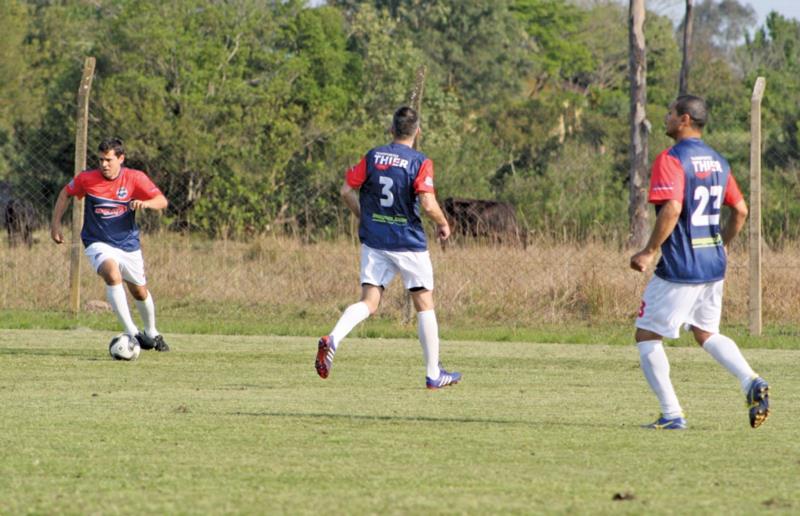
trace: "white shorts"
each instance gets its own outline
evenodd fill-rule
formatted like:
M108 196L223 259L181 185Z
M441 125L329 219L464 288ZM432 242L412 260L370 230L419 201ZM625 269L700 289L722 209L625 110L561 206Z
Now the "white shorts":
M85 254L89 259L95 272L97 272L103 262L109 259L113 259L118 263L122 277L126 281L141 286L146 285L146 277L144 267L144 261L141 249L134 251L128 252L101 242L97 242L92 244L85 249Z
M428 290L433 290L433 271L429 251L416 252L410 251L395 251L377 250L361 244L361 267L360 278L361 284L370 284L385 288L399 271L406 289L421 288Z
M653 275L644 292L638 317L635 326L641 329L651 331L667 338L679 338L681 325L693 326L709 333L718 333L721 316L723 288L723 280L698 284L687 284L670 282Z

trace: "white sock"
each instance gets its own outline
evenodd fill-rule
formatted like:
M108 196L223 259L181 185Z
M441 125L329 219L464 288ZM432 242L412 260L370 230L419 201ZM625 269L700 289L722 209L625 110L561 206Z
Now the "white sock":
M358 324L369 317L370 313L369 308L365 302L361 301L347 307L336 324L330 335L333 341L334 348L337 349L341 342L352 330Z
M427 377L433 379L438 378L440 374L439 363L439 345L438 324L434 310L421 311L417 313L419 339L421 344L425 360Z
M731 339L721 334L714 334L704 342L702 347L719 363L738 379L741 385L742 391L746 393L752 380L757 376L741 353L735 342Z
M152 297L148 291L145 301L135 300L137 307L142 319L146 335L150 337L155 337L159 334L155 325L155 306Z
M641 341L637 344L640 356L640 364L649 385L658 398L663 416L670 419L682 416L682 411L670 379L670 366L661 341L657 340Z
M106 292L107 298L118 318L119 322L123 325L125 333L133 337L139 332L131 317L125 291L122 284L116 284L118 285L106 286Z

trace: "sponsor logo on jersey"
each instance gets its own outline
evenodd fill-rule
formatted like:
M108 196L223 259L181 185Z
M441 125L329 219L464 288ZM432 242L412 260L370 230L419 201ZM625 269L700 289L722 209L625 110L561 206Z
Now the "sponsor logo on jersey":
M376 152L374 155L374 164L378 170L386 170L391 167L397 167L407 169L409 164L409 161L395 154L388 153Z
M409 222L407 218L402 216L397 216L387 215L376 213L372 213L372 220L375 222L392 225L405 225Z
M424 179L424 183L426 186L433 187L434 185L433 178L429 176Z
M119 217L125 214L128 210L126 205L122 204L106 203L95 205L94 212L99 218L106 219L114 218Z
M721 163L710 156L696 156L690 158L694 170L695 176L700 179L704 179L715 172L723 172Z
M126 198L128 196L128 192L127 189L123 186L121 186L117 192L117 198L122 199Z
M693 238L691 241L693 249L694 248L719 247L723 245L722 236L718 234L710 237L698 238Z

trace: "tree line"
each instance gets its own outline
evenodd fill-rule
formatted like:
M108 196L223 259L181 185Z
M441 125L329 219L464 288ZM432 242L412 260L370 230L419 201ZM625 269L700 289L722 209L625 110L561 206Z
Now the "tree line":
M408 101L418 66L427 68L422 106L423 132L421 147L435 162L438 195L511 201L532 233L549 237L615 239L627 235L629 108L627 6L602 0L330 0L314 7L301 0L158 1L154 0L1 0L0 5L0 163L0 179L50 202L73 172L75 99L84 57L95 56L97 64L90 108L90 154L102 136L120 135L129 147L128 164L148 171L173 203L162 223L170 228L236 238L273 230L322 239L350 226L337 194L345 170L370 147L385 141L392 111ZM736 0L705 0L695 4L690 92L707 98L712 116L706 139L728 156L741 185L746 189L749 151L749 97L756 76L768 78L764 112L765 153L764 232L773 243L797 238L798 188L800 91L795 84L800 71L800 23L773 13L758 28L754 11ZM670 144L660 122L678 91L682 34L670 19L648 11L645 24L647 43L647 116L652 124L650 157Z

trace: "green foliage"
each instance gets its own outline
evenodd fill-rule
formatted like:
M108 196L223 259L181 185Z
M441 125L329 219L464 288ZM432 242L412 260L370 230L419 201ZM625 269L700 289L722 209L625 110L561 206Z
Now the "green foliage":
M30 79L30 71L26 58L27 49L24 43L29 21L24 5L16 0L1 0L0 5L0 32L3 36L0 40L0 180L9 177L15 157L14 142L17 136L16 128L21 125L36 123L40 111L37 107L37 88L31 88Z
M800 71L800 21L787 19L774 12L767 17L766 25L757 31L752 41L748 41L743 51L744 58L749 65L747 71L751 84L757 76L765 76L768 88L763 104L767 144L765 157L769 165L780 166L787 161L797 164L800 160L800 127L797 122L800 117L800 93L797 88L796 80Z
M346 7L371 2L379 10L387 10L391 17L398 20L395 38L406 39L423 51L430 63L434 77L441 82L443 87L455 91L470 107L479 108L481 104L490 103L519 91L524 72L528 65L528 57L524 46L525 34L510 10L508 0L488 2L484 0L433 0L422 2L418 0L376 0L369 2L356 2L346 0L332 2Z
M588 12L569 8L565 0L517 0L512 3L511 10L521 22L531 41L537 85L551 81L575 81L581 76L588 75L595 66L594 58L589 48L577 37L586 22Z
M75 97L84 57L98 57L91 102L90 158L99 139L115 134L127 141L129 165L147 170L171 200L167 222L171 228L239 238L258 233L293 233L312 240L348 230L348 216L337 196L344 172L369 148L386 141L391 112L408 101L417 68L427 67L422 106L422 150L435 161L438 195L514 200L530 225L547 233L565 232L587 236L600 227L615 235L626 222L625 198L628 152L628 23L626 6L614 1L575 2L563 0L334 0L313 8L303 1L234 0L229 2L132 0L43 2L4 0L0 10L0 179L28 188L24 194L48 205L73 172ZM798 93L800 39L797 23L774 14L744 45L739 38L753 14L735 0L701 2L697 8L697 50L690 83L692 91L706 97L712 110L708 138L726 146L720 149L743 171L742 135L747 133L749 90L756 75L767 76L768 92L764 102L770 189L789 186L800 157ZM648 116L654 126L650 142L651 156L670 144L660 127L664 109L676 94L680 57L676 32L667 18L647 13ZM589 150L601 157L592 177L601 185L582 214L561 201L573 195L555 180L555 168L578 169L571 161ZM785 231L788 206L766 217L767 232L777 238Z
M623 215L627 205L627 195L622 182L618 181L614 172L613 157L597 148L586 145L572 145L557 153L547 165L543 173L528 175L518 174L510 176L507 181L504 198L517 205L531 231L547 237L577 239L581 240L589 238L609 239L618 241L627 233Z

